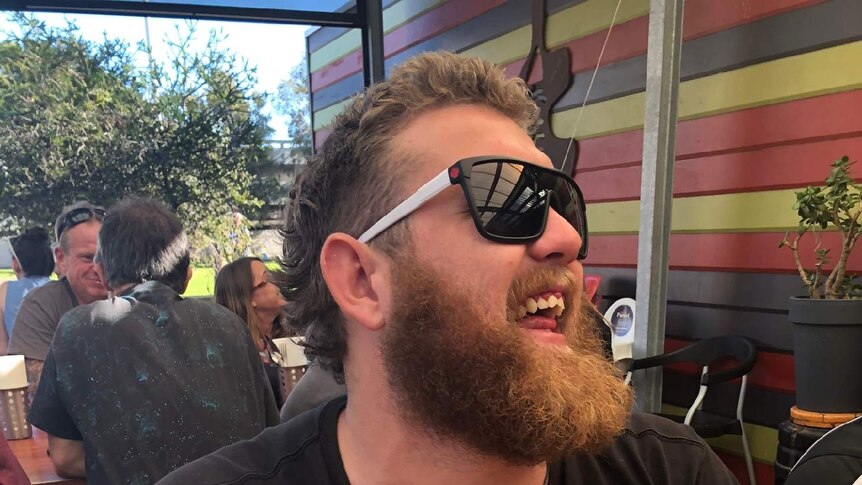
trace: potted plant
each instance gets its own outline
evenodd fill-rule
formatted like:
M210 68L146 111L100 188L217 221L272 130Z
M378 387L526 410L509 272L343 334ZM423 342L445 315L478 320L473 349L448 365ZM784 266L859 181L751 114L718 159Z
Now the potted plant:
M862 184L854 183L850 170L855 163L845 156L834 162L824 186L806 188L797 192L795 208L799 216L799 225L793 241L787 233L779 246L789 248L803 282L808 290L808 296L790 298L789 318L793 325L797 402L797 407L803 410L830 413L862 413L862 286L847 270L848 261L862 234ZM826 271L834 256L831 249L822 247L821 231L832 229L840 232L842 245L831 269ZM799 253L799 240L807 235L814 238L814 269L805 269Z

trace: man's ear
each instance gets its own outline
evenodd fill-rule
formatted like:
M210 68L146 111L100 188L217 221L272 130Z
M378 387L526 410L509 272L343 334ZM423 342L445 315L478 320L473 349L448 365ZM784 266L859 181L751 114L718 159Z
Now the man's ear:
M64 254L59 244L58 244L53 248L54 254L54 259L57 266L62 266L64 263Z
M333 298L345 316L370 330L379 330L384 324L384 311L381 305L381 300L388 292L386 273L387 265L383 256L345 233L333 233L326 240L321 251L320 262L323 277Z
M188 288L188 285L193 275L193 268L191 264L189 264L186 275L184 283L182 285L182 289L181 294L186 292Z

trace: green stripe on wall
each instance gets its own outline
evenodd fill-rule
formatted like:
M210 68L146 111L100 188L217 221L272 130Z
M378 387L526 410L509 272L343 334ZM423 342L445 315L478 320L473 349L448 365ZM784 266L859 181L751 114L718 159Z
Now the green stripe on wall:
M335 117L343 111L352 99L352 95L351 97L343 101L330 106L322 110L314 112L313 118L314 120L313 126L315 132L316 131L329 125L335 120Z
M768 463L774 463L776 456L778 441L778 433L777 429L746 423L745 428L752 457L757 460ZM711 438L706 440L713 448L737 454L744 455L740 435L726 435L718 438ZM666 404L662 404L662 413L683 416L687 413L687 409Z
M357 29L353 29L310 54L310 66L311 72L315 72L330 63L357 49L361 46L361 32ZM442 3L447 0L402 0L383 11L383 19L384 33L388 32Z
M546 27L546 43L549 48L590 34L608 28L617 2L609 0L591 0L558 12L548 17ZM462 53L484 58L495 63L502 64L527 56L532 42L532 25L527 25L466 50ZM649 0L627 0L622 3L615 23L618 24L648 14L649 10Z
M862 47L862 40L801 55L784 58L680 83L678 112L680 120L693 119L749 108L831 93L847 91L862 87ZM586 110L582 118L576 134L576 138L588 138L642 128L644 115L645 94L642 92L579 108L570 109L553 115L553 126L557 135L571 136L578 113L582 109Z

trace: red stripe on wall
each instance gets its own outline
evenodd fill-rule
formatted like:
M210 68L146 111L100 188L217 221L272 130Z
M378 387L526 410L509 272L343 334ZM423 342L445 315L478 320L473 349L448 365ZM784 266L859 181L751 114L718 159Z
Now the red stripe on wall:
M314 133L314 147L316 151L319 148L330 134L332 130L329 128L322 128Z
M685 39L699 37L771 16L825 2L827 0L766 0L755 2L740 0L729 2L716 2L712 0L688 0L686 4L683 22Z
M606 65L646 53L648 29L648 18L640 17L615 26L602 59L602 65ZM595 69L598 56L607 34L607 29L563 44L569 48L571 62L571 72L576 73ZM542 79L542 63L540 55L535 61L529 77L529 83L536 83ZM504 71L509 75L514 77L518 76L526 59L520 59L504 66Z
M781 146L742 152L734 152L677 161L674 166L673 183L674 196L679 197L782 189L812 185L822 185L833 161L843 155L862 156L862 135L850 138ZM641 165L628 166L595 171L578 172L576 179L588 202L635 200L640 198ZM857 170L856 175L862 181L862 171Z
M715 116L685 121L678 123L676 152L677 160L734 151L742 151L804 141L813 141L862 135L862 111L857 108L862 105L862 89L841 93L814 97L796 101L738 111ZM642 158L643 131L638 130L579 141L580 153L577 168L579 174L586 171L604 168L639 164Z
M677 126L676 160L720 153L747 150L800 142L843 138L862 135L862 111L856 108L862 104L862 88L856 90L816 97L680 122ZM579 141L578 173L605 168L639 164L642 158L643 144L643 130L622 133Z
M684 40L689 40L788 11L824 2L825 0L763 0L756 2L744 0L731 0L720 2L712 0L687 0L685 7L683 30ZM602 59L604 65L647 53L648 19L644 16L615 26ZM572 59L570 72L575 73L594 69L607 31L605 30L562 44L568 47ZM505 70L509 75L518 76L525 59L520 59L505 66ZM534 83L542 79L541 61L534 66L529 82Z
M745 461L743 457L738 455L719 450L715 450L718 456L736 477L741 485L749 485L748 473ZM773 465L754 460L755 477L758 484L765 485L771 485L775 483L775 475Z
M757 359L753 370L749 373L748 384L771 390L788 393L795 393L795 369L792 355L760 350ZM696 376L701 374L701 369L695 364L675 364L664 367L666 369L678 373ZM671 352L689 345L692 341L670 338L666 338L664 352ZM730 366L730 361L709 367L711 371L716 371Z
M671 234L669 248L669 265L673 269L716 271L796 272L790 250L777 248L784 235L776 232L756 233L737 233ZM589 257L583 262L590 266L636 267L638 234L624 235L591 235L589 242ZM800 242L799 251L803 264L810 269L814 264L814 238L807 234ZM822 247L833 249L832 253L837 254L840 248L840 235L835 232L822 233ZM848 261L848 271L856 273L862 272L862 252L855 250ZM827 270L833 266L828 265Z
M393 30L384 36L384 51L385 57L391 56L418 43L435 36L504 3L504 0L475 0L467 1L459 0L448 2L432 10ZM362 66L362 50L356 50L311 74L311 85L313 91L317 91L361 70Z

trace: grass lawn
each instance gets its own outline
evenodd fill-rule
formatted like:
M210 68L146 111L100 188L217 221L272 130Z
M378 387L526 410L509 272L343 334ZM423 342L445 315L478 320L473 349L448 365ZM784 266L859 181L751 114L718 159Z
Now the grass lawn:
M215 273L212 267L201 267L199 266L194 268L192 278L188 285L187 289L183 296L212 296L214 293Z
M186 292L183 296L212 296L214 287L214 270L210 267L195 267L192 278L189 284ZM11 269L0 269L0 282L7 280L11 280L15 279L15 275Z
M14 273L11 268L7 268L5 269L0 269L0 282L8 280L12 280L16 278L15 277Z

